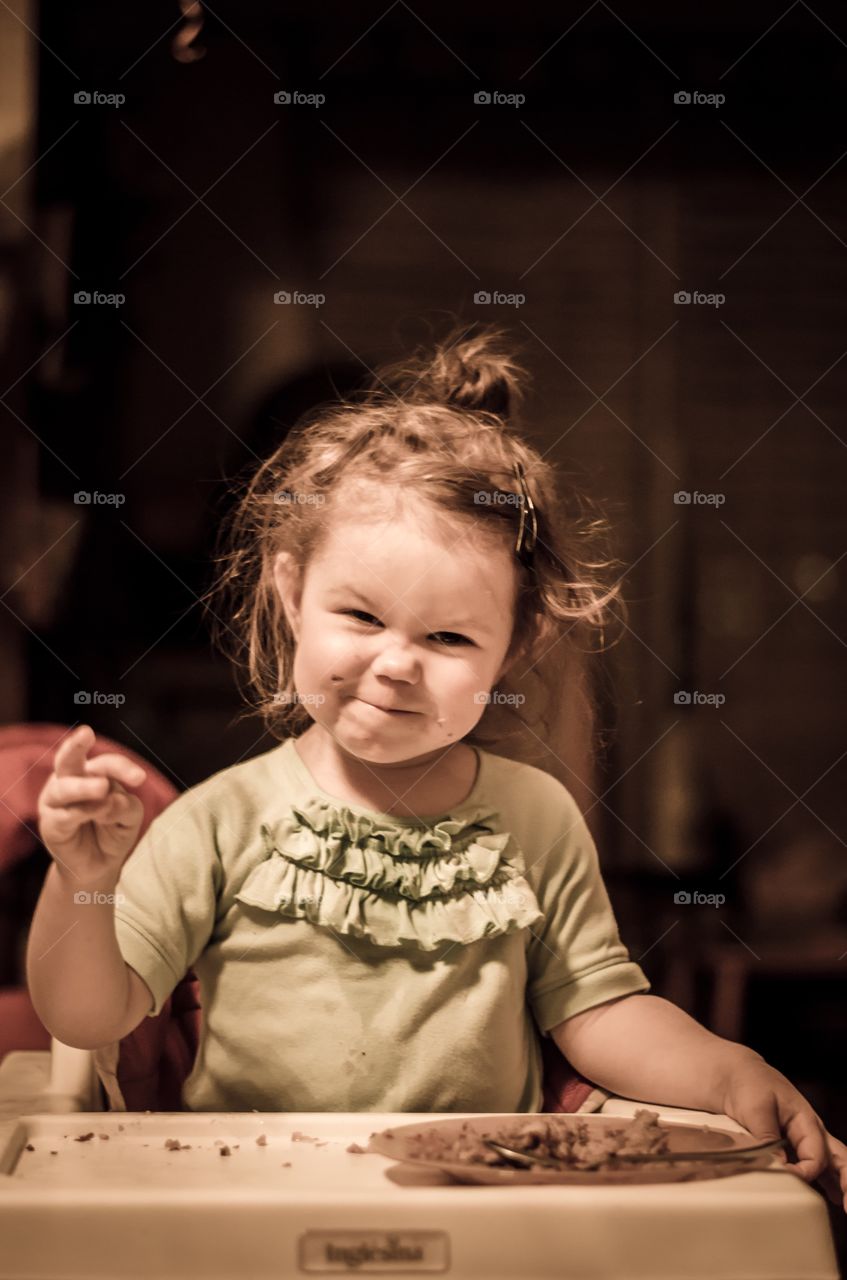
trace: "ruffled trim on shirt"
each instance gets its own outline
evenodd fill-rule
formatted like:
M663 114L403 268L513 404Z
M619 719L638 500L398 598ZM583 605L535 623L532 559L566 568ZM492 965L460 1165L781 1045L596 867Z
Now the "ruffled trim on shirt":
M524 859L511 833L493 830L498 814L480 806L461 819L446 818L430 826L414 827L371 816L315 799L292 809L291 814L274 825L261 826L266 856L247 877L236 898L241 903L277 912L384 946L412 944L428 952L447 942L466 944L526 928L544 919L537 900L524 875Z

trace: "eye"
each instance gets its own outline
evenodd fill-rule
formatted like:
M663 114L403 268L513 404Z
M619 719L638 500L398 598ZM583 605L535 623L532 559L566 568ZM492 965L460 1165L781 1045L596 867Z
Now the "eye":
M435 642L444 647L451 648L460 645L474 645L473 641L468 638L457 633L442 632L435 635ZM374 616L364 611L352 609L340 611L345 616L351 616L359 620L364 620L367 625L382 625Z
M352 616L361 619L366 619L369 623L373 622L378 624L378 620L371 615L361 610L349 609L341 611L344 616Z

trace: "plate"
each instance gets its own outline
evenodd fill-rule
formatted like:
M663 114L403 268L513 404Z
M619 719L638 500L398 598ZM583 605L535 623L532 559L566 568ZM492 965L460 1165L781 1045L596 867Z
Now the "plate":
M397 1126L371 1135L368 1150L411 1165L440 1170L458 1182L477 1185L547 1185L551 1184L600 1185L666 1183L719 1178L749 1171L784 1167L772 1150L745 1156L745 1150L757 1143L750 1135L708 1126L660 1122L668 1135L668 1144L671 1152L713 1151L723 1153L720 1160L675 1161L667 1164L652 1163L615 1169L577 1170L522 1169L421 1157L418 1153L422 1138L437 1135L449 1140L461 1135L492 1138L508 1145L516 1130L535 1118L557 1126L587 1124L590 1136L599 1136L610 1129L623 1130L632 1122L629 1118L586 1114L502 1114L441 1120ZM726 1158L729 1152L738 1154L739 1160Z

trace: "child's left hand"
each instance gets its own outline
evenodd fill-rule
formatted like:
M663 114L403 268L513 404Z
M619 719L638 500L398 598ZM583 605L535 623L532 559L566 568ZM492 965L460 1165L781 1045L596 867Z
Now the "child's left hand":
M782 1074L751 1051L745 1050L733 1063L725 1084L722 1111L740 1123L760 1140L786 1136L796 1158L795 1163L780 1150L780 1155L789 1170L811 1183L817 1180L831 1201L847 1210L847 1147L827 1132L820 1118L800 1092Z

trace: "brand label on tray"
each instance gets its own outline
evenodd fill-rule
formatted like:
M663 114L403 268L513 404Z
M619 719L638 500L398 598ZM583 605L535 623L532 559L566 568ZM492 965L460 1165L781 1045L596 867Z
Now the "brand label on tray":
M435 1273L447 1271L449 1264L449 1237L444 1231L310 1231L299 1238L299 1269L304 1272L337 1273L412 1272Z

